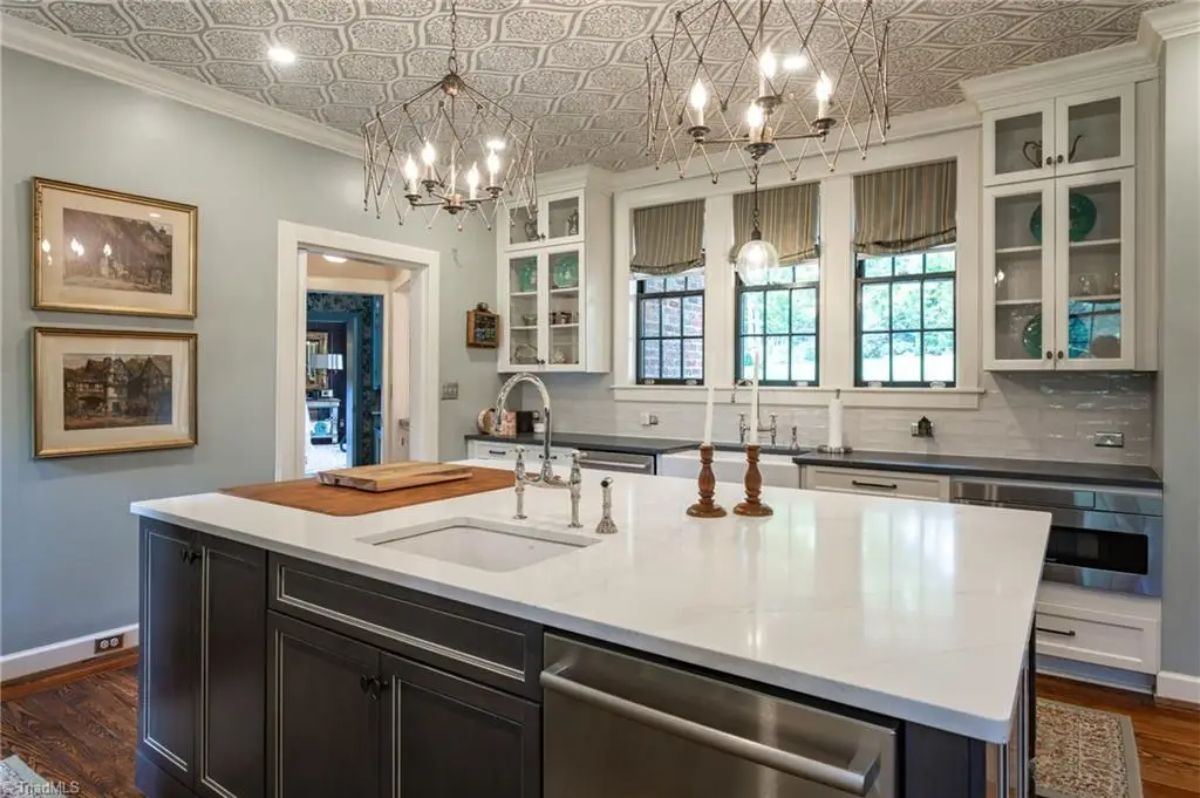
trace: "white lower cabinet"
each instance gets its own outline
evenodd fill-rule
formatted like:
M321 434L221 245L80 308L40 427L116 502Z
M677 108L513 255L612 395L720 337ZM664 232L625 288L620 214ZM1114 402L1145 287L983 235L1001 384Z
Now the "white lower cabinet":
M764 485L795 488L799 487L799 470L790 455L764 454L760 456L759 469ZM695 479L699 472L699 450L689 450L659 456L657 473L662 476L676 476ZM746 466L744 451L715 451L712 467L717 482L742 485Z
M1043 583L1039 590L1035 619L1036 650L1039 654L1141 673L1156 674L1159 668L1161 603L1159 599L1104 591L1054 583Z
M468 455L469 459L501 460L509 462L515 461L518 447L523 446L525 450L525 457L526 463L540 463L544 456L542 444L520 444L513 442L498 442L490 440L471 440L468 447ZM573 449L561 447L551 447L551 461L556 464L561 463L569 463Z
M938 501L948 501L950 497L950 483L949 476L837 467L815 466L810 465L803 468L802 487L806 489L865 494L898 498Z

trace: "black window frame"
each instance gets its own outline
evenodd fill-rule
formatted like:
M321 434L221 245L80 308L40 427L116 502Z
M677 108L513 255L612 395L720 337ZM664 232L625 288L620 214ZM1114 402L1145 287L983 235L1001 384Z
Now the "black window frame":
M867 278L863 275L864 265L868 259L883 257L856 252L854 256L855 325L854 340L854 375L856 387L911 388L952 388L957 386L959 341L957 333L958 311L958 252L954 243L916 252L896 253L888 256L891 260L891 275ZM892 337L897 333L915 333L920 334L921 348L920 359L923 378L925 369L924 338L925 333L950 332L953 337L954 380L947 380L895 381L864 380L862 373L862 355L863 335L885 333ZM953 310L950 327L925 328L925 302L920 303L920 326L914 329L898 329L894 327L894 307L890 297L888 325L886 330L863 331L863 312L862 291L863 285L884 284L891 285L913 282L920 284L922 300L924 296L924 282L948 279L952 284ZM916 255L922 255L922 272L910 275L896 275L895 258ZM955 269L949 271L928 271L928 254L947 251L953 253ZM889 373L894 375L894 356L889 348Z
M707 365L704 355L704 333L707 309L705 294L707 287L707 277L701 270L700 275L705 276L704 285L700 288L646 293L645 288L646 279L654 279L643 276L635 277L636 289L635 301L636 309L636 326L634 332L635 384L655 386L660 385L676 385L691 386L704 385ZM659 353L660 375L662 367L662 340L681 340L681 378L645 378L643 371L643 342L648 340L657 340L659 344ZM662 336L662 313L660 304L659 327L659 336L643 336L643 299L667 299L680 298L681 305L680 336ZM699 340L701 344L701 378L684 378L682 374L683 340ZM698 296L701 300L701 335L683 335L682 308L684 298ZM665 275L664 280L673 277L688 277L688 273L674 275Z
M734 311L734 381L746 379L742 371L744 364L744 338L758 338L762 340L762 350L765 360L766 338L784 335L780 334L769 335L766 331L765 308L766 292L776 290L787 290L789 298L788 309L789 373L791 369L791 338L799 336L810 336L814 339L815 367L815 377L814 381L792 380L774 380L760 379L759 384L763 386L786 387L819 387L821 383L820 337L821 323L820 311L821 285L820 262L817 257L790 264L793 269L807 263L815 263L817 267L817 279L787 283L764 283L760 285L746 285L741 276L735 272ZM816 298L814 331L810 333L792 333L793 290L814 290ZM764 325L762 334L742 334L743 295L749 293L762 293L764 306Z

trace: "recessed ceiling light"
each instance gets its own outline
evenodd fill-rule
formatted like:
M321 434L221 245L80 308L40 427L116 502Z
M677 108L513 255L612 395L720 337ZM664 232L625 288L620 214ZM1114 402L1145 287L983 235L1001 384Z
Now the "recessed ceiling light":
M161 214L160 213L152 211L148 213L149 217L154 218L161 218Z
M323 259L331 263L339 264L347 262L347 258L342 256L329 254L323 254Z
M280 46L273 46L268 51L268 57L273 61L280 64L293 64L296 60L296 56L295 52L288 48Z

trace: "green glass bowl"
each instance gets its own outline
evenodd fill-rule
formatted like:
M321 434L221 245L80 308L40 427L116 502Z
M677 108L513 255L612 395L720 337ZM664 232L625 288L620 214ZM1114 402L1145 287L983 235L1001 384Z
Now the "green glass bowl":
M554 287L559 289L574 288L578 286L578 256L570 255L559 258L554 265L552 276L552 283Z
M1087 356L1090 344L1088 326L1079 316L1071 316L1069 320L1068 338L1069 342L1069 357L1074 358ZM1042 315L1039 313L1031 318L1022 331L1022 346L1029 358L1038 359L1042 358Z
M1098 216L1098 211L1093 201L1087 195L1072 191L1069 195L1069 241L1082 241L1095 227ZM1040 244L1042 240L1042 208L1040 204L1035 209L1030 220L1030 230L1034 238Z

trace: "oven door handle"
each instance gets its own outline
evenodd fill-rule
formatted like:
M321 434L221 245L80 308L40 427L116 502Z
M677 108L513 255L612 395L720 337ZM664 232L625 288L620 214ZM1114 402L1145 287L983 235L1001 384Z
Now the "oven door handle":
M599 690L565 677L560 667L542 671L539 678L542 687L646 726L783 773L856 796L868 796L879 774L880 760L878 753L861 749L846 767L839 767L736 735Z

